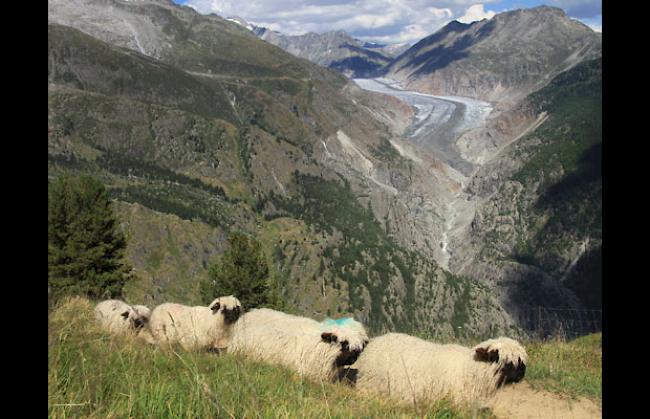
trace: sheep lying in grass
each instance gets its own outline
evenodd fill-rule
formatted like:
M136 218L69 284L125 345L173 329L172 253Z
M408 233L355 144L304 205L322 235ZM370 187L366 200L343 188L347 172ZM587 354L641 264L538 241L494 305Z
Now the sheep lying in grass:
M141 331L146 322L146 317L132 306L120 300L106 300L97 304L94 311L96 317L102 328L112 334L120 335L129 334L136 334Z
M264 308L252 310L242 316L233 329L232 339L227 352L240 353L255 359L286 366L314 380L333 381L339 376L343 367L354 363L368 341L367 333L360 323L350 318L335 320L327 320L320 323L308 318L296 316L273 310Z
M232 326L239 318L241 310L241 302L232 295L217 298L207 306L199 306L191 307L173 303L161 304L154 309L149 320L149 330L155 343L167 347L172 344L179 343L184 350L220 350L226 347L230 338Z
M520 381L525 373L527 358L526 350L517 342L508 338L491 339L481 343L472 349L452 344L445 345L429 342L409 335L397 333L390 333L373 339L353 367L357 369L356 374L356 387L361 391L373 392L399 400L412 403L435 401L447 396L458 403L483 403L503 384Z

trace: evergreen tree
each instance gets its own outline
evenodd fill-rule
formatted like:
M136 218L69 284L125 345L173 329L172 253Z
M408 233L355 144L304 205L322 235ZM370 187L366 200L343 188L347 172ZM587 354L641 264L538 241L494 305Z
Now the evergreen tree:
M72 177L67 175L58 178L48 186L48 288L53 296L68 294L86 295L91 298L115 298L121 295L123 286L131 276L131 268L124 260L126 241L124 235L116 229L118 220L114 214L105 187L98 181L89 177Z
M282 308L282 302L270 279L268 266L259 242L253 238L248 237L242 232L231 232L228 238L229 246L219 262L210 267L207 280L201 283L200 290L203 300L207 304L217 297L231 294L237 297L245 309L249 309L257 307L265 307Z

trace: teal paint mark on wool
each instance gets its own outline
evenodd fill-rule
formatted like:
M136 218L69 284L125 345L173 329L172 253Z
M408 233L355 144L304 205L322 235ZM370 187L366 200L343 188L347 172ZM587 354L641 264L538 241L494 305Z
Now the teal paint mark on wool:
M323 327L344 327L349 324L355 321L352 317L344 317L346 318L336 319L337 320L331 319L326 319L321 322Z

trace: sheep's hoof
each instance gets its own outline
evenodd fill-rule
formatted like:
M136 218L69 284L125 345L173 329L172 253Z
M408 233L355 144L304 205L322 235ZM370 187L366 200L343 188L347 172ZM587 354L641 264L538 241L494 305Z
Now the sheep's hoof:
M210 347L205 350L210 353L214 353L218 355L219 354L221 353L222 349L213 347Z

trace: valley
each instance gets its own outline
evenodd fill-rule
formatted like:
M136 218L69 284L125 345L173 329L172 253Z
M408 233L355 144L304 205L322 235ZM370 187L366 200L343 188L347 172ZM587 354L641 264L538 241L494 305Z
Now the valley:
M356 84L367 90L391 95L403 101L414 108L414 119L405 134L406 139L417 148L419 152L427 153L447 164L450 168L459 172L465 177L469 175L473 169L473 165L463 158L456 145L456 141L462 133L470 129L481 127L492 110L492 106L488 103L476 99L454 96L437 96L415 91L404 90L399 87L399 82L383 78L375 79L352 79Z
M355 70L342 65L355 57L375 57L342 32L288 38L275 46L238 21L200 13L165 0L132 1L49 0L48 5L48 177L69 173L99 175L115 201L131 238L127 256L138 272L137 281L126 289L128 297L150 304L172 299L197 303L197 285L223 250L225 236L234 229L262 238L267 257L289 306L298 313L319 317L348 313L367 323L373 331L411 331L436 336L518 334L518 313L530 305L582 308L593 287L589 274L597 268L600 245L600 177L596 167L600 141L600 38L589 29L568 19L559 9L543 7L499 14L493 20L462 24L454 21L394 57L385 56ZM513 53L524 34L536 49L527 56ZM323 42L312 62L289 53L297 44L304 55ZM551 37L556 29L571 42ZM496 55L494 45L509 46Z
M491 104L476 99L454 96L437 96L415 91L403 90L397 81L384 78L375 79L354 79L353 81L365 90L391 95L406 103L414 109L414 115L410 124L405 131L402 141L406 142L411 150L411 159L422 166L424 161L438 161L442 163L444 172L452 175L448 177L436 177L433 182L442 182L447 193L439 194L439 206L435 210L440 216L439 224L443 227L437 232L433 232L435 242L439 243L440 251L435 253L441 266L448 270L451 256L450 242L455 234L471 223L474 215L475 204L463 190L470 177L475 171L476 165L465 159L460 152L456 142L461 135L468 130L482 127L493 108ZM401 154L405 154L403 149L395 142L393 145Z

